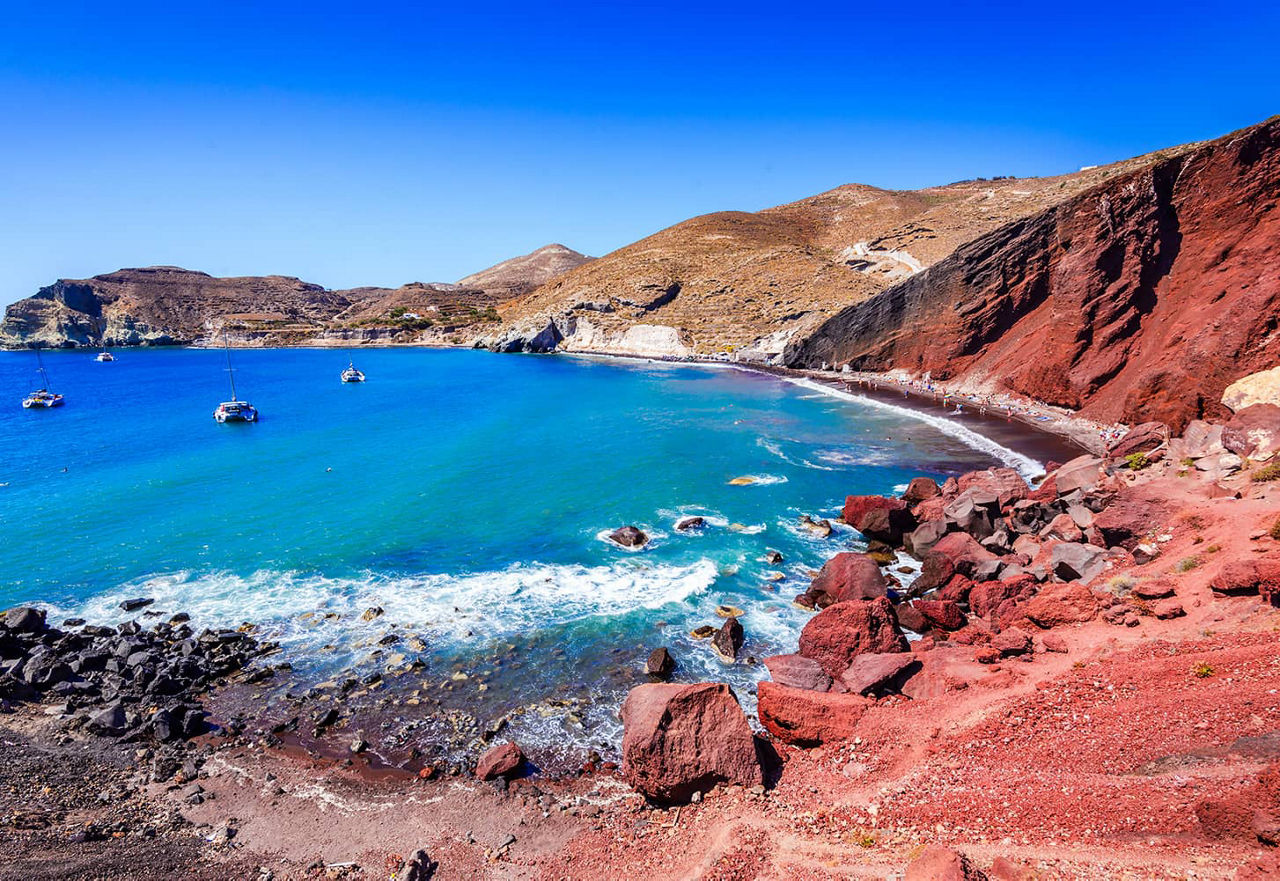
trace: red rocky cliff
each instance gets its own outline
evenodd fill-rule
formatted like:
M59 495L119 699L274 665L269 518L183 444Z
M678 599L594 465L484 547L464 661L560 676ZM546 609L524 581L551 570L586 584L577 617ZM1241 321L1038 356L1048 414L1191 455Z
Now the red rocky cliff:
M1179 431L1191 418L1228 416L1219 402L1223 389L1238 377L1275 365L1280 358L1280 257L1280 119L1275 119L1117 178L1032 217L1009 224L966 245L922 273L834 316L786 353L792 366L816 366L824 361L869 370L900 368L944 379L970 378L1063 406L1102 421L1166 422Z

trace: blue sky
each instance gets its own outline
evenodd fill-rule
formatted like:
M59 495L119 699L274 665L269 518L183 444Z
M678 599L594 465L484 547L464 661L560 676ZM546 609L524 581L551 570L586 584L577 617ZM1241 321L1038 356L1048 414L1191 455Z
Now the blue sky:
M724 209L756 210L852 182L906 189L978 176L1053 174L1229 132L1280 111L1280 5L1261 10L1176 3L1114 4L913 3L903 5L694 3L429 6L369 1L360 4L116 3L31 4L5 10L0 44L0 304L17 299L58 277L82 277L126 266L172 263L221 275L283 273L334 287L451 279L555 240L597 256L695 214Z

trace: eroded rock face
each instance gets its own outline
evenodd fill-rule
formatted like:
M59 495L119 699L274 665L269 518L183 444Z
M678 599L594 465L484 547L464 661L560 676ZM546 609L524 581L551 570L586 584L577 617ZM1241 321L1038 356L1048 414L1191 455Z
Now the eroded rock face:
M1115 178L1031 218L1014 222L958 248L950 257L868 300L845 309L787 349L785 362L796 367L851 363L855 369L929 371L939 380L980 374L1020 394L1075 409L1099 421L1164 422L1177 433L1194 417L1227 418L1222 393L1242 375L1274 367L1274 354L1266 344L1280 313L1280 212L1273 210L1280 179L1280 121L1272 120Z
M818 662L829 676L837 678L846 670L855 656L864 653L904 652L909 650L909 645L899 626L893 606L884 598L866 601L860 600L838 603L817 614L804 628L799 639L799 653Z
M624 727L622 772L628 783L647 797L663 803L686 802L694 792L706 791L718 783L752 786L763 782L763 774L749 724L731 689L723 683L701 683L689 685L647 684L632 688L621 710Z

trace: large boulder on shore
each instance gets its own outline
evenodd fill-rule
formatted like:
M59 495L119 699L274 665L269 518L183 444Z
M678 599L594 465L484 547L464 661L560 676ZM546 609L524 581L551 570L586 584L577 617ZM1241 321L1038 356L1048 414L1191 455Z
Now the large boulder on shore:
M1006 506L1027 496L1029 489L1027 482L1016 470L1009 468L990 468L985 470L967 473L960 476L957 482L961 494L974 488L997 497L999 506Z
M1106 559L1104 550L1093 545L1068 542L1061 542L1054 545L1051 550L1051 564L1054 575L1062 581L1078 581L1086 585L1106 569Z
M922 521L913 532L904 537L905 548L918 559L924 559L942 537L946 535L949 527L944 515Z
M895 652L884 654L868 653L857 656L840 678L840 683L849 693L867 695L898 691L909 676L920 668L920 663L911 652Z
M917 522L913 514L908 509L884 508L876 508L867 512L855 526L867 539L884 543L893 547L901 547L904 536L916 528Z
M768 657L762 660L774 682L788 687L825 692L831 690L832 678L825 672L817 661L798 654L785 654Z
M857 529L864 515L872 510L878 509L901 510L907 508L907 503L900 499L874 495L852 495L847 497L843 508L842 517L845 523Z
M521 749L511 741L490 747L478 760L475 769L475 776L481 780L487 781L500 778L509 779L517 775L524 765L526 759Z
M858 599L872 599L886 595L887 583L877 563L864 553L844 552L836 555L825 563L804 594L796 598L799 604L812 608L825 608L836 603Z
M937 483L934 479L926 477L915 477L910 482L900 498L911 508L922 502L939 496L941 491Z
M1096 617L1099 603L1088 588L1077 582L1047 587L1028 601L1023 608L1024 615L1037 626L1047 629L1066 624L1087 622Z
M909 645L899 626L893 606L885 597L872 600L860 600L838 603L820 612L806 624L799 638L799 653L818 662L826 673L834 679L843 673L857 655L865 653L905 652L909 650Z
M761 722L768 732L783 742L804 747L853 738L857 724L873 701L855 694L842 694L792 688L767 680L759 683L757 693L758 714Z
M664 803L686 802L695 792L707 791L718 783L752 786L763 783L763 772L750 726L732 690L724 683L701 683L693 684L645 684L631 689L621 711L624 727L622 773L627 782L650 799Z
M1077 490L1088 491L1094 488L1102 477L1102 460L1089 455L1084 455L1068 461L1051 474L1058 496L1066 495Z
M1170 514L1170 503L1159 495L1141 487L1133 487L1122 493L1101 511L1093 516L1091 524L1109 547L1119 546L1131 551L1152 532L1160 529Z
M34 634L41 634L47 629L46 612L42 609L31 607L17 607L7 611L0 622L3 627L13 633Z

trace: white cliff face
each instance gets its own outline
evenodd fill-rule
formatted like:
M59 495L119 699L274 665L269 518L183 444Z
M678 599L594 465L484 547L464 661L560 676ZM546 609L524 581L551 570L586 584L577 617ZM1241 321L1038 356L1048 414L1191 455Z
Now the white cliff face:
M572 332L567 335L561 344L561 349L567 351L657 357L682 357L692 354L690 347L683 341L678 328L662 325L637 324L620 331L606 331L589 321L578 317L572 321Z

